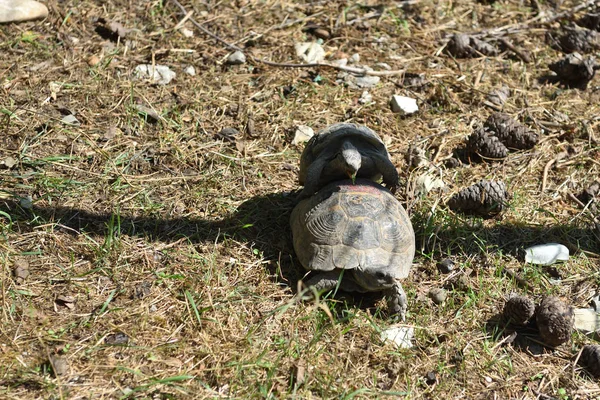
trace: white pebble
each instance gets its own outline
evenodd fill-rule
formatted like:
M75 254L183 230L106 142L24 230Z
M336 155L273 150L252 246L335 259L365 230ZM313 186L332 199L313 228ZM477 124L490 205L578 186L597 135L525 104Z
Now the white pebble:
M395 344L399 348L412 348L413 346L411 341L414 336L414 327L408 327L392 326L387 329L381 332L381 339L384 341L390 341Z
M314 131L311 127L304 125L300 125L298 126L297 126L294 138L292 142L292 144L297 145L301 143L306 142L311 139L314 135Z
M392 112L396 113L400 113L404 115L412 114L418 111L418 107L416 99L408 97L396 95L393 95L390 103Z
M161 85L165 85L169 83L176 77L176 73L167 66L161 65L142 64L137 66L135 70L135 74L138 78L145 79L150 79L154 83Z
M196 75L196 71L194 66L190 65L189 64L184 70L185 73L190 76L194 76Z

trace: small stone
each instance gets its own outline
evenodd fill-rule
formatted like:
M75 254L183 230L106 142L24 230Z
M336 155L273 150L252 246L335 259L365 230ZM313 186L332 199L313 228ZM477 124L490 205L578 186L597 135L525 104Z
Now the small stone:
M42 18L46 18L48 15L48 8L40 2L28 0L0 0L0 23L27 21Z
M135 76L140 79L149 79L152 83L156 83L160 85L167 85L176 77L176 73L167 66L163 65L159 65L141 64L136 67L134 71Z
M536 320L540 335L543 342L550 346L558 346L566 342L570 339L573 328L574 318L574 314L572 308L557 298L553 297L545 297L536 310Z
M498 106L503 106L510 94L510 89L508 86L504 85L503 86L490 92L487 97L487 100L494 104Z
M569 251L567 247L561 244L553 243L549 243L547 244L536 245L525 249L525 262L538 265L546 266L551 265L559 261L569 261Z
M326 53L322 46L318 43L314 42L302 42L295 44L296 55L303 61L307 63L319 63L323 61L325 57Z
M216 134L216 137L222 139L226 140L230 142L234 142L237 138L241 136L241 132L237 129L232 127L224 127L220 132Z
M127 334L120 332L116 332L118 333L110 334L105 338L104 343L108 345L123 345L128 344L129 340L129 338Z
M55 301L58 305L63 306L71 310L75 309L75 304L74 304L76 300L74 296L68 295L58 295Z
M373 98L371 94L366 90L362 92L361 96L358 101L359 101L360 104L368 104L372 102L373 100Z
M156 122L160 120L160 116L158 114L154 109L138 104L137 103L134 107L140 115L144 116L148 122Z
M447 293L444 289L440 288L433 288L429 290L428 295L432 300L435 304L441 304L445 301L447 297Z
M395 326L391 326L382 332L380 336L382 341L389 341L395 344L399 348L412 348L413 346L411 341L414 336L414 327Z
M230 54L227 58L226 63L230 65L240 65L246 63L246 57L244 53L238 50Z
M300 125L298 126L297 126L292 144L297 146L298 144L306 142L311 139L314 135L314 131L311 127L304 125Z
M455 263L450 258L446 258L439 262L438 264L438 268L441 273L446 274L447 274L453 271L455 267Z
M426 374L425 379L426 384L430 386L436 384L437 382L437 375L435 371L431 371Z
M196 75L196 71L194 66L190 65L186 67L185 66L184 73L185 73L190 76L194 76Z
M49 362L56 377L57 376L61 376L67 374L69 371L69 365L67 359L63 357L56 355L50 355L49 360Z
M13 168L17 163L17 160L16 160L12 157L9 156L4 159L0 161L0 166L5 167L3 168L9 169Z
M331 35L329 31L327 29L320 27L316 28L311 32L319 39L325 40L329 39Z
M194 36L194 31L191 30L184 27L183 27L179 29L179 30L182 35L187 38L190 38Z
M91 55L87 60L87 64L90 66L95 66L99 64L100 62L100 58L96 55Z
M14 261L13 267L14 275L18 284L22 283L27 279L30 274L29 269L29 264L26 260L22 259L18 259Z
M351 64L356 64L360 62L360 55L358 53L354 53L349 59L348 62Z
M390 103L392 112L401 114L406 115L412 114L418 111L418 107L416 99L408 97L396 95L393 95Z
M355 85L359 88L372 88L376 86L380 81L381 77L377 76L368 75L355 77L351 75L349 75L349 77L353 77L352 81L353 81Z
M20 206L24 209L32 209L33 207L33 201L31 196L28 196L21 198L19 201Z
M390 65L386 63L380 62L381 63L377 63L376 66L388 71L391 70L391 66Z
M61 122L67 125L80 125L80 123L79 121L74 115L70 114L69 115L65 115L61 120Z

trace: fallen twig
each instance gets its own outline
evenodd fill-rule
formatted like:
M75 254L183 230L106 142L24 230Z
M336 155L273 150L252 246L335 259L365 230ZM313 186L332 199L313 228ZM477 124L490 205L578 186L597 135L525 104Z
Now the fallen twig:
M308 68L321 67L330 68L351 73L356 75L385 76L401 75L405 73L405 70L394 70L378 71L368 70L364 68L358 68L323 62L319 63L309 63L305 64L297 63L280 63L258 58L251 55L247 55L249 59L254 62L276 67L289 68ZM204 33L231 50L243 52L245 51L238 46L228 42L224 39L215 34L203 26L190 16L188 20ZM191 15L182 4L177 0L169 0L181 10L181 13L185 16Z
M530 56L526 53L516 48L514 45L504 38L499 38L500 42L507 48L523 61L530 64L531 60Z

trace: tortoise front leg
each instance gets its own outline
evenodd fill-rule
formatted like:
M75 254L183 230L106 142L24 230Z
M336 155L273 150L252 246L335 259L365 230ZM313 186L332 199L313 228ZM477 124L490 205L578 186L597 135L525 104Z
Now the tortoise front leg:
M388 305L389 311L392 316L398 317L404 322L406 317L407 305L407 298L403 288L400 282L395 282L393 286L385 291L388 298Z
M321 179L321 175L328 161L322 158L318 158L308 167L305 179L304 186L303 190L295 200L299 201L310 196L316 193L319 188L320 181Z
M383 181L391 192L395 193L397 188L399 185L399 175L397 170L388 157L377 155L378 156L373 156L373 160L378 171L380 171L383 177Z

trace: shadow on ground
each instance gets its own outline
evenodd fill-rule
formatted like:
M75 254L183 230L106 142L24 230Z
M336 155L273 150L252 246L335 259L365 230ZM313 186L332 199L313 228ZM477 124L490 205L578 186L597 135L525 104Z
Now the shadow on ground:
M263 253L264 258L270 261L266 264L272 277L296 291L298 281L304 273L294 255L289 222L289 217L294 204L295 193L272 193L252 198L241 204L236 211L224 218L218 220L184 217L165 218L157 217L135 217L119 214L120 234L143 237L168 243L183 238L194 243L211 243L232 239L249 244ZM499 251L522 259L524 247L535 244L555 242L565 244L573 255L582 251L600 254L600 241L589 228L563 225L549 226L538 226L522 224L511 224L499 222L491 226L479 226L476 220L467 219L451 221L444 226L437 226L430 221L427 227L424 220L415 215L412 219L416 234L417 248L424 252L436 255L458 254L483 255L491 251ZM17 200L5 200L0 203L0 210L10 216L14 231L25 233L42 224L55 223L54 229L73 235L82 233L106 235L111 220L116 216L110 213L96 213L69 207L45 207L33 205L32 209L24 209Z

